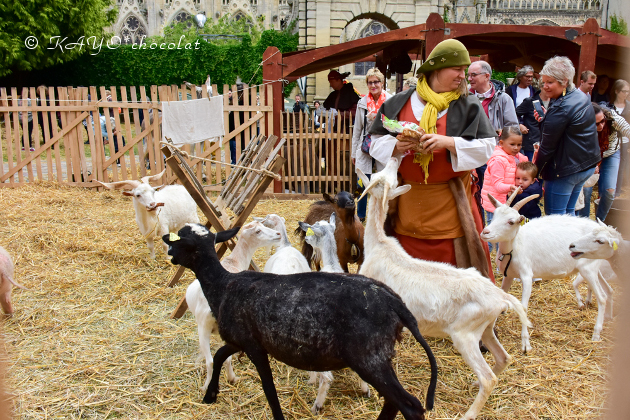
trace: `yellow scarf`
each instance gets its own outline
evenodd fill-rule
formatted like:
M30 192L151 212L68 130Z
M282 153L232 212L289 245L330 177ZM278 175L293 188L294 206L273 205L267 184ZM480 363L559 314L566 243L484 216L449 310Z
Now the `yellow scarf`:
M423 77L417 84L416 90L419 95L426 103L426 105L419 123L420 127L428 134L437 133L437 117L438 113L448 108L450 102L459 98L461 93L453 91L441 93L437 93L430 88L427 82L427 78ZM433 153L427 154L416 153L414 156L414 163L419 163L423 169L426 184L429 176L428 171L429 162L433 160Z

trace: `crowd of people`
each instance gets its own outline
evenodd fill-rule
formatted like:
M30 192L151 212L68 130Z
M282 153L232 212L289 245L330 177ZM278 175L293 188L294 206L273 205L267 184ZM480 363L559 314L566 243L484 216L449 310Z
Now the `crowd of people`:
M461 208L469 208L477 233L492 220L494 209L489 194L502 203L518 189L515 203L526 197L537 194L541 197L528 203L519 210L527 218L541 217L541 200L546 214L569 214L587 217L591 215L592 184L598 180L599 197L595 216L604 222L613 202L629 181L628 147L630 134L629 82L586 71L579 75L579 85L574 85L575 67L568 57L551 57L538 74L530 65L522 66L509 86L492 78L491 64L481 60L472 61L464 45L456 40L447 40L437 45L414 77L407 79L401 92L393 96L384 89L384 75L375 67L366 74L368 93L361 97L346 79L347 75L332 70L328 76L332 91L322 104L315 100L313 113L318 127L325 112L343 112L342 124L346 133L352 125L351 157L355 166L368 176L382 169L392 155L402 157L398 181L412 186L410 192L399 197L386 228L412 256L427 260L446 262L463 268L470 264L471 247L482 247L489 265L489 244L472 241L461 220ZM422 153L432 155L425 169L418 159L417 140L390 133L382 124L382 117L419 124L425 133L421 139ZM365 218L365 203L359 202L357 211L360 218ZM467 197L466 204L453 192L460 187ZM305 107L297 97L294 112L304 112ZM584 201L583 209L575 206Z

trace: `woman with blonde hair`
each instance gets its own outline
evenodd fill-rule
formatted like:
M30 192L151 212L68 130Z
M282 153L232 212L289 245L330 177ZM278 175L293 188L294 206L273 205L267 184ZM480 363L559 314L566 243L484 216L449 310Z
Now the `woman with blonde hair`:
M366 81L369 92L358 102L353 131L351 155L355 167L360 169L369 178L373 170L373 160L369 153L362 152L362 143L380 108L383 103L392 96L383 89L385 78L378 68L371 68L366 75ZM363 221L366 215L367 197L365 197L357 204L357 215ZM361 191L365 186L359 186Z
M372 138L370 153L376 160L377 169L381 170L392 156L402 156L399 172L400 184L411 184L411 190L399 197L395 213L391 218L391 227L395 236L409 255L425 260L448 263L458 267L473 266L486 276L493 279L487 244L481 242L479 237L483 224L478 204L474 197L476 187L472 181L472 171L486 163L494 150L496 133L477 98L468 94L465 72L471 62L465 46L457 40L451 39L438 43L420 68L416 87L397 94L383 104L370 131ZM382 126L381 115L397 120L418 123L426 133L420 138L421 150L416 152L418 141L402 135L393 136Z

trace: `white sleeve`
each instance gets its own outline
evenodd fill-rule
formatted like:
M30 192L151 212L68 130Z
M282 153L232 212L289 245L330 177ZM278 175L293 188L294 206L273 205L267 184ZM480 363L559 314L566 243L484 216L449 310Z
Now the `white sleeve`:
M391 157L397 143L397 139L389 134L385 135L380 135L372 134L371 139L370 153L371 157L375 159L379 163L383 166L385 166Z
M477 168L487 163L491 156L496 146L496 140L494 137L481 139L466 140L460 137L454 137L455 142L456 154L451 154L452 169L456 172L467 171Z

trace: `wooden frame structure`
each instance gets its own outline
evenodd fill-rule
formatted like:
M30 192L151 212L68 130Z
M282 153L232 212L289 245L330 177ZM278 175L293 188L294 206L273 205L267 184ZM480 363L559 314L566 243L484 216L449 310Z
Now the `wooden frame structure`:
M590 70L616 78L625 76L630 66L630 38L600 28L595 19L589 19L581 26L561 27L557 26L446 23L438 13L432 13L425 23L331 46L282 54L276 47L268 47L264 54L263 79L292 81L307 75L336 68L340 66L370 58L385 75L387 65L391 59L405 52L415 59L424 59L441 40L456 38L464 43L472 56L481 55L495 68L501 71L513 71L515 67L530 64L537 70L541 69L545 60L555 55L567 55L575 64L577 78L583 70ZM273 85L273 134L280 135L280 112L283 108L282 95L282 83L276 81ZM273 184L275 192L281 192L282 186L279 181Z
M166 157L166 163L173 172L175 176L189 192L207 219L206 226L209 228L213 227L217 232L243 225L273 179L272 174L277 174L285 164L285 159L278 155L284 144L284 139L278 142L276 137L259 135L253 139L244 150L237 164L240 168L235 168L214 204L210 201L204 191L204 187L198 180L189 164L189 160L175 147L168 145L164 145L161 150ZM181 318L188 307L184 296L171 315L172 318ZM229 248L234 249L235 241L231 240L221 244L217 250L219 260ZM185 271L184 267L180 266L168 284L169 288L176 285ZM229 207L236 217L231 221L226 211ZM261 271L252 260L249 267L256 271Z

